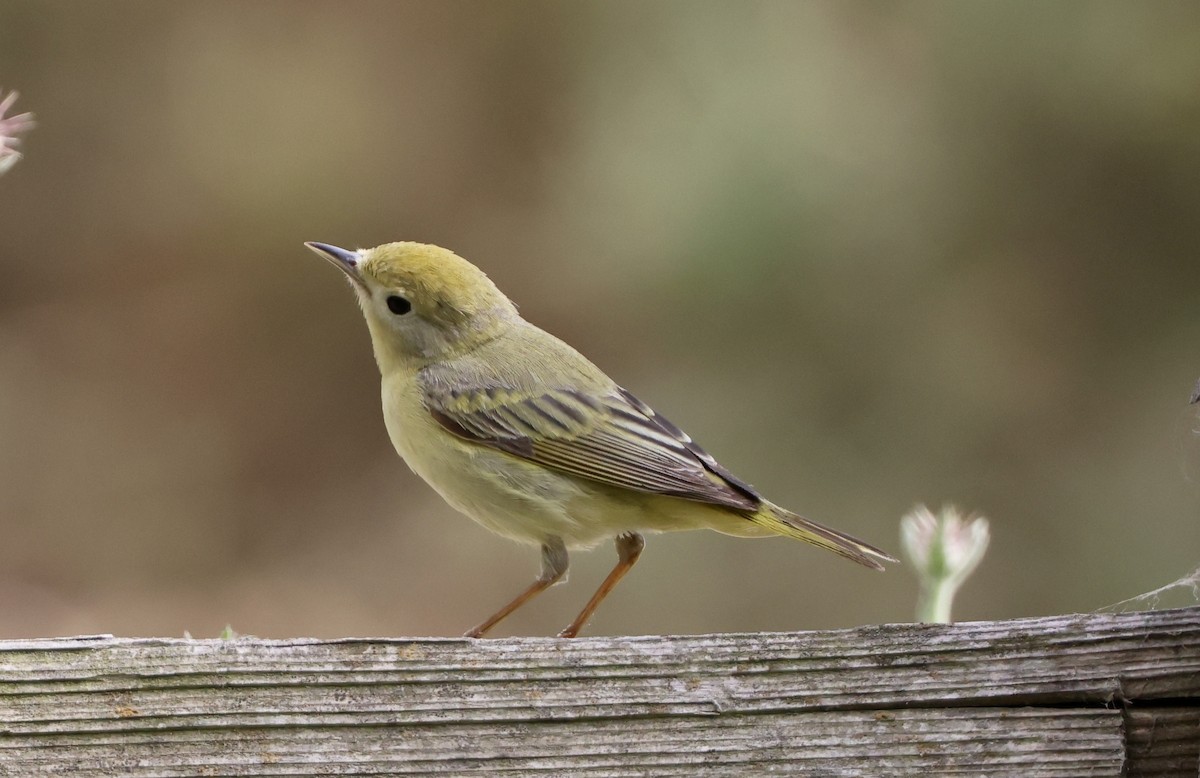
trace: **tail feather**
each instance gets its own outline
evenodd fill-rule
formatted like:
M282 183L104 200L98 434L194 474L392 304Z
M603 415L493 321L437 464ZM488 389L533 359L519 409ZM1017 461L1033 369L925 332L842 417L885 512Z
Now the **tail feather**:
M807 519L766 502L760 510L747 517L754 523L778 534L797 539L832 551L846 558L873 569L884 571L883 562L897 563L897 559L883 551L851 536Z

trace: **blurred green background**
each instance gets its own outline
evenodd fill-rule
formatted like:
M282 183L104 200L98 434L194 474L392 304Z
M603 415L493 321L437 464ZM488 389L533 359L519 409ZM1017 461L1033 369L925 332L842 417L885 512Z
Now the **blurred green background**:
M950 501L991 518L992 550L957 602L959 620L1090 610L1166 583L1200 562L1200 446L1187 397L1200 370L1200 6L1194 3L372 2L0 2L0 80L40 122L23 143L26 158L0 179L0 637L64 634L213 635L225 624L258 635L458 635L526 585L537 570L537 552L491 535L449 509L396 458L384 431L368 337L345 281L300 245L308 239L355 247L402 239L444 244L484 268L529 319L569 341L777 502L897 551L898 518L915 503ZM798 543L688 533L651 537L641 563L598 613L591 634L822 628L911 619L916 582L903 566L880 576ZM615 559L607 546L575 555L571 579L515 615L496 634L551 634L572 618Z

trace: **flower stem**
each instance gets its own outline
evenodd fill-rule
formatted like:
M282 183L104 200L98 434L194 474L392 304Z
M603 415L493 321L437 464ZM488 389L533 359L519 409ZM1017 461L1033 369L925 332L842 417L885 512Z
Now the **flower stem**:
M916 609L916 621L924 623L951 623L952 605L956 586L945 578L930 581L926 584L921 586Z

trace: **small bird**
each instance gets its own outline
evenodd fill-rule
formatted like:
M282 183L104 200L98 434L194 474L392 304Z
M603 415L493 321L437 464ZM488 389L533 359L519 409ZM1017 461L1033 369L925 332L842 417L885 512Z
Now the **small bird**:
M517 608L567 575L570 548L586 548L613 537L619 560L581 612L558 636L574 637L643 552L643 533L704 528L739 537L787 536L825 548L877 571L897 559L873 546L792 513L766 500L751 486L728 471L680 429L624 389L569 345L521 318L514 305L481 270L445 248L413 242L398 242L355 251L310 241L304 244L348 276L366 320L381 376L384 420L393 445L408 465L453 507L495 533L541 547L541 572L535 581L506 605L465 634L480 638Z

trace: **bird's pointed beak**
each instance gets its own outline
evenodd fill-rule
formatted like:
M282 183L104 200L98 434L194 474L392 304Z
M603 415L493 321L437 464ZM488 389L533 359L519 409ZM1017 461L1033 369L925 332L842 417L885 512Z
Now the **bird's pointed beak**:
M317 242L305 242L305 246L342 271L358 287L366 290L366 285L363 280L359 268L362 257L358 252L351 251L328 244Z

